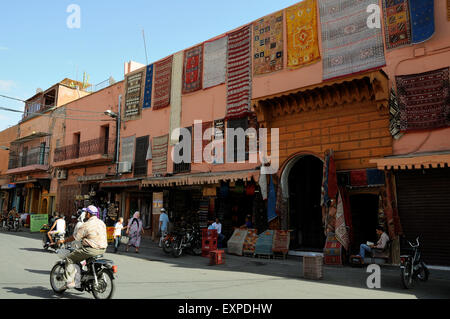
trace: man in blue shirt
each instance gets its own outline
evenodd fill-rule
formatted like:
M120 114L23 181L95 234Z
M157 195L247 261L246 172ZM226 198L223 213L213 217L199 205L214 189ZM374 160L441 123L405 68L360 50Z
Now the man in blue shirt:
M163 208L161 208L161 213L159 221L159 231L161 232L161 236L159 244L159 247L162 247L162 243L167 234L168 229L169 219L165 209Z

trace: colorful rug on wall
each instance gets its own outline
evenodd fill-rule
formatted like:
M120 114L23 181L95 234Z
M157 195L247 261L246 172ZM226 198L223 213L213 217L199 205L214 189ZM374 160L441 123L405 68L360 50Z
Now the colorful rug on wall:
M342 245L344 249L348 251L349 243L349 234L347 228L344 211L344 205L341 194L339 193L338 192L338 197L335 226L335 234L337 239Z
M171 82L172 69L172 65L173 57L171 56L163 60L155 63L154 89L153 106L154 110L162 109L169 106L170 102Z
M151 108L152 103L151 102L152 97L153 79L153 64L148 66L147 65L146 73L145 88L143 109L150 108Z
M267 16L258 20L253 23L253 75L260 75L269 73L283 69L283 11Z
M152 171L153 175L165 175L167 171L167 160L168 148L169 134L162 136L153 138L152 151L153 158L152 161Z
M172 67L171 82L170 105L170 126L169 135L170 145L178 144L179 138L179 129L181 125L182 99L182 93L183 71L183 52L179 52L173 55Z
M286 9L287 39L287 54L288 58L287 62L287 66L291 68L295 68L310 64L319 61L321 57L319 47L317 21L317 17L316 0L306 0L302 2Z
M140 114L141 101L142 95L142 89L143 83L144 71L134 73L126 76L126 88L125 107L125 111L124 118L129 117L136 116Z
M203 67L203 44L185 51L184 53L183 80L183 94L190 93L202 89Z
M382 30L378 28L368 28L367 23L368 15L366 11L368 6L372 4L378 4L378 0L319 0L320 18L322 31L323 61L323 79L326 80L382 67L386 65Z
M131 136L129 137L125 137L121 139L121 146L120 161L122 162L126 162L133 163L134 156L135 150L135 141L136 137L135 136Z
M450 126L450 97L449 92L450 88L449 81L449 67L424 73L401 76L396 76L397 87L397 91L400 113L400 128L402 132L414 130L432 129Z
M227 113L226 118L239 118L244 117L250 112L251 94L251 41L251 29L250 25L229 34L228 39L227 81Z
M447 20L450 21L450 0L447 0Z
M385 26L385 33L386 45L387 49L392 49L411 44L411 34L410 15L409 11L408 0L382 0Z
M415 44L423 42L427 40L432 37L435 31L434 12L434 0L409 0L412 34L412 43Z
M227 47L228 37L226 36L219 39L212 41L204 43L204 59L203 82L203 87L204 89L212 87L221 84L225 83L226 77L227 55Z

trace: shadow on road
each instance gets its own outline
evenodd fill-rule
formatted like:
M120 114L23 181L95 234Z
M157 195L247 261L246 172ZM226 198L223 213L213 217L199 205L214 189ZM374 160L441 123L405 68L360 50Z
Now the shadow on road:
M49 250L46 250L42 248L20 248L20 250L28 251L30 252L47 253L54 254L54 252Z
M13 287L4 287L1 289L7 290L8 293L13 293L19 295L27 295L27 296L43 298L48 299L59 299L63 298L78 299L89 299L91 298L81 296L80 294L65 293L62 295L57 295L51 290L45 287L38 286L36 287L19 288Z
M44 275L48 275L49 276L51 271L49 270L36 270L28 269L24 269L24 270L29 272L32 273Z

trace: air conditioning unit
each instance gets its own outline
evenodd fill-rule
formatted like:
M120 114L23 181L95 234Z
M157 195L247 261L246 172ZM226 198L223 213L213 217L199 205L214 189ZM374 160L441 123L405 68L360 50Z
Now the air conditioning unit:
M132 164L131 162L119 162L119 167L118 172L121 173L129 173L131 172Z
M67 178L67 170L63 169L58 169L56 172L56 178L59 180L66 180Z

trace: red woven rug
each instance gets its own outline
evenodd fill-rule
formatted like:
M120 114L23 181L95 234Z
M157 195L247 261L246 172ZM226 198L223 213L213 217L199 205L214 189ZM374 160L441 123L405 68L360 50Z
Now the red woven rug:
M203 62L203 44L198 46L184 52L184 61L183 84L183 94L193 92L198 90L202 88Z
M229 34L228 41L228 50L227 73L228 77L227 86L227 118L240 118L245 116L250 112L251 89L251 30L250 26L247 26Z
M170 105L171 82L172 66L173 56L169 57L156 63L155 64L154 92L154 99L153 106L154 110L162 109Z
M431 129L445 127L450 125L450 106L449 83L449 67L423 73L396 77L400 114L400 131L405 131Z

